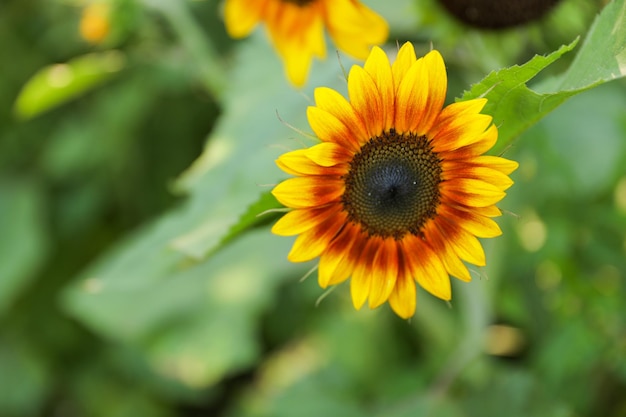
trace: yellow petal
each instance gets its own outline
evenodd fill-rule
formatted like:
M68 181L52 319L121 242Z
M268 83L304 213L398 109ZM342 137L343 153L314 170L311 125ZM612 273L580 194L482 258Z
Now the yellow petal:
M457 102L450 104L443 109L438 116L432 132L434 134L442 127L446 125L451 121L458 118L479 114L486 104L488 100L485 98L475 99Z
M443 170L442 175L442 179L446 181L463 178L471 178L481 180L489 183L503 190L507 189L514 183L508 176L497 170L482 166L473 166L455 162L449 162L443 161L442 164Z
M338 144L347 149L358 150L357 138L353 132L339 119L333 114L319 107L311 106L307 108L307 116L311 127L319 139L325 142L333 142Z
M352 0L333 0L322 2L325 8L326 22L329 34L337 48L358 59L365 59L367 56L372 46L384 43L387 39L389 30L386 21L380 16L358 1Z
M311 260L320 255L328 248L329 244L345 224L346 216L341 211L319 225L301 234L297 237L287 259L293 262L303 262Z
M286 52L282 56L284 63L284 70L289 81L296 87L302 87L306 82L313 59L313 55L304 50L301 49L295 48L286 48Z
M451 300L451 288L449 276L440 259L436 253L427 245L417 237L411 236L403 241L406 249L412 256L407 259L411 271L415 279L421 287L435 296L444 300Z
M482 155L494 146L498 137L498 132L495 125L491 125L483 134L479 136L475 142L466 146L453 150L444 154L442 152L442 158L447 159L463 159Z
M449 151L469 145L481 140L484 133L492 121L492 116L481 114L473 114L475 115L460 117L449 121L446 125L440 126L436 133L432 136L434 152L442 152Z
M386 302L395 285L399 272L398 255L398 248L395 239L384 239L381 243L376 253L372 263L372 279L369 298L369 308L375 308Z
M332 176L336 175L340 176L346 173L345 172L346 168L341 166L337 167L327 166L321 166L312 160L308 156L310 149L303 149L299 150L288 152L280 156L276 161L277 166L287 173L298 176L321 175Z
M362 307L366 300L369 294L369 290L371 281L371 276L367 274L362 270L356 270L353 274L350 284L351 295L353 303L354 308L358 310Z
M282 236L291 236L299 234L317 226L339 211L340 207L333 205L315 209L301 209L289 211L278 220L271 229L272 233Z
M371 265L377 249L379 241L379 238L370 238L366 243L366 244L355 267L350 284L351 294L355 309L360 309L367 299L369 297L372 279Z
M370 76L376 85L382 101L383 122L382 129L387 132L393 126L395 111L395 96L391 66L387 56L382 49L378 47L374 47L364 65L364 69Z
M321 288L326 288L330 285L334 285L342 282L349 278L352 272L346 268L341 268L342 264L345 259L341 253L328 253L324 252L320 257L318 268L318 283ZM324 269L321 268L323 264Z
M452 223L459 225L472 234L478 237L485 238L490 238L499 236L503 233L497 223L487 217L475 213L471 211L467 211L459 210L445 205L441 205L438 209L438 215L444 216L449 219Z
M423 58L418 59L408 70L401 81L397 91L395 125L400 134L409 131L418 135L423 135L430 131L441 110L446 97L447 83L447 77L443 59L438 51L431 51Z
M379 91L371 76L361 67L354 65L350 71L348 78L348 90L351 104L364 122L367 134L367 139L380 135L383 131L385 116L383 109L383 102Z
M349 149L356 152L360 149L360 144L370 139L363 121L361 117L347 100L340 94L334 90L325 87L315 88L314 94L316 106L325 111L331 114L341 122L351 134L349 138L346 138L344 145L347 145Z
M303 30L306 25L306 21L300 21L296 24L300 26L298 30L302 31L304 38L303 42L310 51L313 56L323 59L326 57L326 48L324 30L324 18L320 7L316 4L311 4L310 11L305 13L309 16L303 17L303 19L307 19L311 22L307 29Z
M271 40L285 64L285 70L290 81L297 86L302 86L306 81L313 56L324 57L325 53L324 34L324 24L322 15L319 8L314 4L304 7L285 2L270 1L264 11L265 21Z
M438 229L443 239L445 239L450 245L459 258L478 266L484 266L486 263L484 251L480 243L476 237L458 225L453 224L439 217L434 223Z
M399 86L396 93L396 100L395 127L398 133L402 133L411 132L420 135L426 132L418 132L417 127L422 124L422 119L427 107L429 90L428 89L428 72L424 64L424 59L421 58L414 62L400 82Z
M445 102L447 90L447 75L444 62L440 52L433 50L424 56L424 64L428 73L428 104L422 117L422 122L417 129L417 133L419 134L428 132L434 124L437 117L440 113Z
M480 165L492 168L497 170L507 175L511 173L516 170L520 166L517 162L506 159L501 157L488 155L483 155L467 161L469 163Z
M502 215L501 210L495 205L483 207L469 207L461 205L456 205L460 208L464 210L469 210L473 212L478 215L489 217L497 217ZM453 205L452 201L447 203L448 204ZM446 203L443 200L442 203Z
M498 202L507 194L499 188L487 182L475 179L467 178L463 179L455 179L442 182L440 188L442 195L450 199L466 206L485 207Z
M429 222L424 229L425 240L434 252L438 255L442 262L444 267L449 274L463 281L469 281L472 279L468 269L455 252L450 244L441 234L439 230L433 222Z
M404 78L406 74L415 62L417 60L414 48L410 42L405 42L402 46L399 51L395 61L392 65L392 72L394 84L394 89L396 96L401 82Z
M416 291L415 282L412 277L410 272L403 268L402 267L403 272L400 272L394 288L389 297L389 302L391 307L396 314L402 318L407 319L414 315L416 307Z
M358 230L348 223L344 228L329 245L327 251L321 256L318 268L318 282L321 287L325 288L329 285L335 285L345 280L353 273L355 262L358 259L365 242Z
M224 18L226 29L229 35L234 38L242 38L248 36L260 20L265 1L235 0L227 0L224 7Z
M311 147L304 152L308 158L315 163L323 167L330 167L350 162L354 154L344 147L334 142L324 142Z
M299 177L287 179L276 186L272 191L272 193L280 203L288 207L295 208L306 208L324 205L339 200L344 190L344 183L341 179L319 176L317 177Z

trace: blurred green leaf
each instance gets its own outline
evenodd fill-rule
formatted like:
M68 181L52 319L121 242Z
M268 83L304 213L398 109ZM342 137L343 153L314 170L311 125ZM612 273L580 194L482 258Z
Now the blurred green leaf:
M308 139L288 126L307 130L306 111L314 86L329 85L339 89L345 89L345 80L341 78L340 65L332 58L322 62L315 62L307 88L300 93L287 84L281 64L264 37L253 37L240 45L223 104L223 113L209 138L205 151L179 179L177 183L178 189L191 195L189 208L202 214L189 228L179 230L180 234L172 243L178 250L193 258L201 258L217 248L224 237L246 212L249 206L256 202L260 192L265 191L285 176L272 162L287 149L301 148ZM342 58L347 67L352 61Z
M554 392L560 392L561 396L566 399L571 406L576 409L582 408L593 396L593 390L589 388L598 385L601 374L603 355L599 352L606 352L609 344L607 339L594 337L595 331L594 326L587 320L575 320L569 318L558 322L559 330L546 341L538 352L536 367L541 370L544 377L544 384ZM582 374L590 376L588 380L581 380L575 377ZM561 381L571 381L567 388L563 387ZM576 349L570 349L573 345Z
M500 363L490 362L487 378L474 386L470 395L461 394L464 411L462 415L486 417L500 417L504 415L514 417L537 416L541 415L559 417L571 417L575 415L567 402L563 402L560 398L553 398L544 382L526 370ZM502 401L494 400L501 398L507 399Z
M72 408L76 415L88 415L92 417L134 417L139 416L162 417L172 417L176 414L171 412L170 406L164 399L163 392L152 393L143 381L129 377L129 368L133 363L126 363L117 358L96 354L88 365L81 366L71 380L71 390L75 402ZM126 366L123 378L115 374L112 370ZM112 350L113 355L123 353L123 349Z
M376 414L376 417L409 417L420 416L443 417L455 417L468 416L467 411L463 409L457 404L447 399L441 398L426 394L421 393L415 395L411 400L403 403L397 404Z
M483 113L493 115L494 123L499 127L499 141L491 152L497 153L503 150L515 138L570 97L598 85L626 75L626 25L624 21L626 14L626 0L613 0L596 19L574 61L568 70L561 77L551 80L536 91L525 85L542 70L555 61L564 53L572 50L577 42L562 47L545 57L536 56L525 64L504 69L493 72L463 95L461 101L484 96L489 99Z
M410 325L392 316L387 306L373 311L353 312L345 286L332 295L340 298L342 310L329 308L330 298L314 313L310 312L316 294L322 292L311 279L300 286L295 280L308 266L287 263L285 257L293 240L274 236L259 224L272 220L255 214L276 205L268 190L285 175L271 162L286 149L301 148L307 139L285 124L308 130L305 115L313 87L323 85L345 90L339 66L330 52L328 61L315 63L308 89L298 93L286 84L280 63L264 36L255 36L232 49L233 70L211 82L222 107L222 117L208 139L204 153L176 182L175 189L188 198L177 207L119 242L115 248L86 270L60 301L70 316L109 342L102 348L120 351L120 344L138 353L154 371L196 390L200 397L224 394L215 408L193 410L193 414L215 415L242 406L248 416L298 415L298 410L313 415L419 415L430 412L433 416L486 415L486 407L491 415L502 415L514 406L511 415L565 415L561 400L540 393L544 369L533 369L532 359L518 358L518 364L529 371L518 376L510 368L485 365L484 379L466 378L469 362L478 356L485 362L494 360L481 353L482 329L491 318L491 303L503 297L521 299L520 290L485 292L495 281L480 280L455 286L453 309L425 294L420 294L418 312ZM124 390L107 379L108 365L103 365L103 371L84 378L71 377L77 386L86 388L75 396L87 399L101 415L160 414L158 404L139 394L118 401ZM480 271L506 278L497 282L503 287L522 280L536 304L522 303L524 319L550 330L538 332L538 338L552 338L552 314L541 310L542 297L535 297L532 265L519 276L521 253L510 253L503 249L495 253L500 263ZM175 51L184 50L208 86L210 63L196 27L185 31L189 16L166 16L177 35ZM68 167L84 148L61 144L49 160L49 172L59 172L58 178L74 178ZM289 357L273 370L274 384L263 385L257 375L266 374L277 354L287 351L302 338L312 342L309 353ZM157 122L156 134L172 137L170 155L147 156L151 142L135 155L140 170L141 159L168 160L180 152L176 140L182 123L173 123L175 134L164 134ZM554 54L513 70L509 75L532 77L567 50L568 46ZM594 370L574 368L554 379L555 386L565 379L585 382ZM123 146L111 151L112 161L129 153ZM307 367L315 368L295 381L287 379ZM255 393L248 404L241 394L242 388ZM148 200L152 192L143 189L135 198ZM315 294L302 303L303 287ZM520 81L519 97L525 97L525 81ZM561 212L565 227L571 228L571 219ZM566 137L552 139L556 145L565 146ZM427 390L442 380L442 391ZM593 157L593 164L600 164L603 151ZM571 203L567 195L559 195L564 206ZM281 328L272 339L267 336L272 328ZM592 394L589 401L601 401L604 397ZM580 414L594 409L583 403ZM605 129L601 133L615 135L615 129ZM589 354L603 353L594 345ZM73 212L65 207L68 218L74 220ZM614 139L604 142L614 150ZM592 331L588 337L606 337ZM297 303L306 305L295 313ZM552 165L548 174L560 170ZM151 91L145 85L137 91ZM63 139L70 131L58 133ZM176 402L167 397L162 403ZM573 264L581 257L571 256ZM179 415L188 414L184 406Z
M185 259L174 251L165 249L160 254L152 253L152 261L136 251L123 251L85 273L84 278L66 293L64 300L67 309L74 315L108 337L137 345L144 351L155 370L194 388L204 387L235 371L253 364L259 354L258 342L255 336L255 323L261 310L271 301L277 285L284 279L302 270L302 266L289 263L282 254L287 253L290 240L271 235L265 227L255 232L247 233L218 252L207 261L199 264ZM135 263L144 258L150 265L138 265L134 271L124 266L124 261Z
M38 410L44 402L50 375L43 360L25 342L2 335L0 339L0 368L2 372L0 379L0 414L8 416L28 416L37 415Z
M288 390L279 394L276 399L261 412L254 412L243 415L262 417L291 417L295 415L299 417L337 416L348 417L360 417L364 416L364 410L358 404L353 395L349 395L341 390L336 389L333 384L323 378L309 378L293 386Z
M578 52L574 61L566 73L560 78L558 88L562 90L582 90L609 81L626 76L626 0L612 0L596 19L591 27L583 45Z
M562 176L566 183L559 187L550 187L549 194L579 196L584 194L597 195L608 191L614 178L618 177L623 171L622 156L626 153L625 129L619 124L626 108L626 96L623 89L617 89L612 85L604 85L586 92L576 99L569 101L544 120L539 129L531 129L546 140L546 147L550 154L550 162L557 165L567 174Z
M29 119L69 101L103 84L124 68L125 64L125 57L121 51L112 50L98 53L91 53L71 60L66 63L59 63L48 66L38 71L23 87L15 103L15 111L18 117L25 119Z
M217 98L221 98L228 81L223 64L212 42L201 30L200 24L195 19L190 10L190 3L177 1L163 0L143 0L144 4L161 13L171 26L173 30L179 37L179 41L192 59L191 64L206 89Z
M43 218L44 202L40 190L35 184L25 181L0 182L0 228L2 235L0 242L0 315L11 306L13 301L35 276L36 272L41 265L47 253L47 241Z

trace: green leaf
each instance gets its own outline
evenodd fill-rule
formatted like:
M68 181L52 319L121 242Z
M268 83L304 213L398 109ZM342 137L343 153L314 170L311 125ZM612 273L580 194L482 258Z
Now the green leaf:
M103 84L124 68L125 64L125 57L121 52L113 50L99 53L92 53L73 59L66 63L60 63L47 66L39 71L25 84L16 100L14 109L17 116L23 119L29 119L69 101Z
M254 331L256 321L282 279L303 274L310 266L290 263L285 259L293 240L274 236L265 227L231 241L240 230L257 222L253 210L276 204L269 197L254 207L259 195L284 176L272 161L287 147L302 147L291 138L298 136L275 115L277 110L283 119L296 126L305 126L306 97L286 84L281 65L264 38L258 37L242 43L237 55L235 70L230 73L229 94L224 98L223 114L209 140L205 151L176 184L177 191L190 196L180 207L170 212L132 236L82 274L77 284L66 292L63 301L68 312L100 334L112 339L139 346L155 369L192 387L207 386L230 373L254 363L259 353ZM328 69L317 73L339 82L337 62L330 60L321 66Z
M144 0L143 3L147 6L162 14L165 19L179 38L179 42L191 59L190 65L197 72L197 76L207 90L216 98L221 98L228 81L221 61L216 50L210 41L212 37L207 37L201 27L192 14L190 5L186 2L182 2L166 0Z
M538 93L525 85L542 70L558 59L565 53L572 50L578 41L575 41L569 45L563 46L547 56L536 56L528 62L520 66L514 66L493 72L480 82L472 86L471 90L464 93L461 101L482 97L489 99L482 113L493 115L493 123L498 127L499 139L492 152L497 153L506 147L514 138L533 125L546 114L555 108L567 98L577 93L575 92L566 92L558 94L546 95Z
M551 80L542 86L531 89L527 85L538 73L558 59L565 53L572 50L578 41L575 41L546 56L536 56L527 63L493 72L463 95L461 101L485 96L489 101L483 112L492 115L499 130L499 140L492 152L497 153L506 148L510 142L570 97L593 87L626 75L626 25L624 21L626 14L626 0L615 0L604 8L602 12L596 19L581 49L570 67L561 77Z
M132 246L87 271L77 284L66 292L63 301L69 312L106 337L132 344L140 348L156 371L193 388L201 388L212 384L229 374L254 364L260 353L255 327L260 312L270 304L277 287L284 279L303 273L305 266L289 263L285 257L292 240L272 235L265 227L238 238L202 264L184 258L177 252L165 249L160 253L152 253L150 258L138 251L143 238L152 234L150 229ZM137 265L134 269L129 268L129 262Z
M626 0L615 0L608 4L594 22L585 41L568 71L561 78L559 90L583 90L596 85L626 76Z
M43 200L39 189L33 184L25 181L0 184L0 229L2 233L2 239L0 239L0 315L9 308L14 300L22 290L26 288L35 275L47 252L47 241L44 227Z
M377 414L376 417L409 417L425 415L433 415L439 417L458 417L466 415L466 411L449 399L438 397L434 395L423 394L419 393L399 406L391 407Z
M3 334L0 345L0 369L2 369L2 378L0 378L0 409L3 415L16 416L37 415L39 408L45 403L47 391L52 383L46 363L28 343Z
M264 404L264 413L239 411L230 415L248 417L254 416L261 417L291 417L296 415L300 417L334 416L351 417L359 417L364 416L364 410L357 402L355 398L336 388L328 378L309 378L291 387L285 392L279 393L273 401L268 404Z
M246 230L256 225L263 223L268 219L272 218L267 210L278 209L282 208L282 206L271 193L269 191L262 193L258 200L249 206L247 211L243 214L235 225L231 228L226 236L222 240L222 245Z
M256 202L260 192L269 190L272 185L286 177L275 165L274 160L286 150L302 148L309 139L291 128L308 129L306 118L306 108L310 103L314 86L325 85L345 90L346 81L341 78L340 66L336 59L315 62L307 88L299 92L287 84L281 64L264 37L253 37L242 44L235 60L228 91L224 99L224 111L209 139L206 150L179 179L176 185L178 190L191 195L189 206L191 210L196 210L201 216L190 228L180 230L180 235L172 241L173 246L188 256L202 258L218 247L224 237L246 212L248 207ZM347 66L353 61L341 57L343 64Z
M614 180L623 174L623 157L626 153L626 126L620 125L626 106L626 96L623 88L611 85L604 85L587 92L574 100L566 102L538 125L528 130L528 135L533 135L533 141L544 141L544 154L537 156L540 165L538 174L551 178L550 182L558 179L547 166L558 166L564 182L558 185L550 184L548 193L551 197L562 196L600 195L611 192Z

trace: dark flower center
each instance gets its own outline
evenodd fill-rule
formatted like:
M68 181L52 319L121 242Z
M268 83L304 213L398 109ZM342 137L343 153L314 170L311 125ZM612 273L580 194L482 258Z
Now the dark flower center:
M312 3L317 0L282 0L282 2L287 3L291 3L301 7L307 6L308 4Z
M369 140L352 159L348 172L344 177L346 187L342 199L344 209L353 223L358 224L369 235L399 239L408 233L420 235L423 226L427 220L435 216L440 197L439 186L441 179L441 161L426 137L412 134L399 134L392 130Z
M439 0L440 3L452 14L460 20L467 24L480 28L487 29L501 29L523 24L540 18L556 5L561 0Z

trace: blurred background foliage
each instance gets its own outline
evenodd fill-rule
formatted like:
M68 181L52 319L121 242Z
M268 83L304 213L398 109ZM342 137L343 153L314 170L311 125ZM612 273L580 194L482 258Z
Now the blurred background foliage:
M450 81L448 98L486 94L496 103L490 110L502 131L499 151L521 163L512 189L503 203L502 237L485 243L489 265L476 271L471 284L455 283L451 306L420 292L416 317L406 323L387 308L354 312L345 284L319 302L323 292L312 278L299 282L313 264L290 264L285 260L292 240L272 236L268 228L276 217L256 214L277 205L266 191L283 177L272 161L285 150L308 146L312 142L289 127L309 131L304 114L314 87L324 85L346 92L340 64L347 68L354 62L344 56L315 63L307 86L300 92L289 86L262 30L244 41L231 41L224 32L220 1L146 0L5 0L0 3L0 345L0 417L61 416L451 416L626 416L626 139L626 83L617 79L626 73L625 1L563 0L542 18L512 29L494 31L465 26L433 0L367 1L391 23L388 52L407 39L422 53L434 45L446 59ZM555 51L568 44L549 59L498 73L469 89L490 73ZM574 93L584 91L542 118ZM601 20L592 27L596 14L604 9Z

